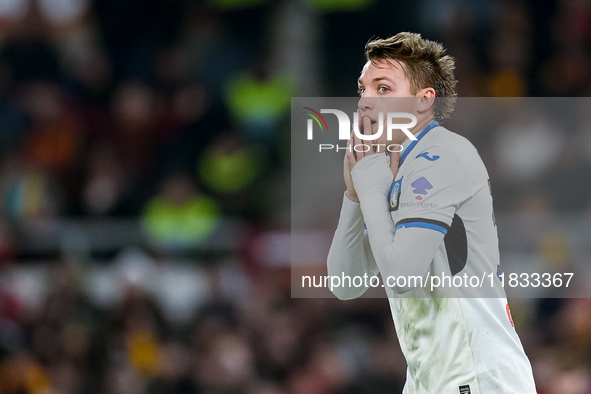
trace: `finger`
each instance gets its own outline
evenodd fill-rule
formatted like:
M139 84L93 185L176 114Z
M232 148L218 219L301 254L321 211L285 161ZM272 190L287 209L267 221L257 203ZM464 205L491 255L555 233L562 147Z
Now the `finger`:
M353 138L354 143L353 148L354 152L356 147L360 148L356 151L357 161L361 160L364 156L365 157L368 152L364 152L364 150L362 146L361 145L361 141L354 133Z
M348 152L347 153L344 157L344 163L345 173L350 172L350 171L356 163L356 160L353 154L352 154Z
M378 143L386 145L389 143L387 134L387 130L385 122L382 126L382 133L378 139Z
M371 122L369 118L369 117L363 117L363 134L366 135L372 135ZM374 141L371 142L373 143L369 146L371 147L367 154L371 154L375 152L375 150L373 144Z
M354 139L353 132L352 132L349 139L347 143L347 147L346 158L351 166L351 167L356 163L356 159L355 152L353 149L353 137Z
M362 134L363 132L363 118L360 112L360 110L358 110L358 122L357 127L358 125L358 130L360 130Z

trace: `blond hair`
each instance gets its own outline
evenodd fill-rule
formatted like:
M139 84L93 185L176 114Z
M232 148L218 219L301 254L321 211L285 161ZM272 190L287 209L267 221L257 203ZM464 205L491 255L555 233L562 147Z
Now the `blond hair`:
M380 60L396 60L405 65L404 72L410 83L414 95L422 88L432 87L435 91L436 98L433 109L434 116L437 121L441 121L450 115L454 108L457 95L455 88L457 81L454 75L455 63L453 58L446 54L445 48L439 43L424 39L417 33L402 32L386 39L376 39L366 43L365 52L366 59L374 64Z

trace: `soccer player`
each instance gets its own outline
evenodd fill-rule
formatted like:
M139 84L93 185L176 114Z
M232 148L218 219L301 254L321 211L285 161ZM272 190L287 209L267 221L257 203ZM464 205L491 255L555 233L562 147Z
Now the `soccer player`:
M418 33L400 33L392 37L371 41L366 46L366 62L358 82L360 97L358 108L360 133L379 134L379 112L406 112L416 116L417 123L410 131L417 140L411 139L401 131L394 131L388 141L386 130L367 152L352 147L373 142L359 139L353 132L343 164L346 189L339 220L327 261L329 275L349 277L380 274L385 283L386 278L479 275L492 272L495 280L499 264L498 240L487 171L475 147L466 139L438 124L453 111L455 100L454 62L439 43L423 39ZM400 344L408 365L404 394L509 394L536 394L531 367L513 325L504 290L498 286L494 297L479 297L476 291L463 289L462 297L447 297L444 290L408 280L388 283L386 291ZM339 299L349 299L361 296L367 288L342 286L331 289ZM401 144L402 153L388 152L383 144Z

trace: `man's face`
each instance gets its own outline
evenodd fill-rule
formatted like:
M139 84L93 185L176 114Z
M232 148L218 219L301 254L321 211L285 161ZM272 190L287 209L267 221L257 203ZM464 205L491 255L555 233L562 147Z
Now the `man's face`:
M358 104L358 109L360 121L362 121L363 117L367 117L371 120L373 133L377 132L378 128L377 120L378 122L379 113L383 113L385 124L387 112L402 112L411 113L417 116L417 104L418 100L409 98L414 97L422 97L423 91L413 93L410 82L404 73L404 64L395 60L380 60L373 63L369 61L365 64L358 82L358 90L361 97ZM407 122L409 120L401 120L401 123ZM392 138L397 141L400 138Z
M369 60L362 70L361 75L358 81L358 88L361 98L360 103L365 98L388 97L414 97L410 82L404 74L405 65L396 60L380 60L373 63Z

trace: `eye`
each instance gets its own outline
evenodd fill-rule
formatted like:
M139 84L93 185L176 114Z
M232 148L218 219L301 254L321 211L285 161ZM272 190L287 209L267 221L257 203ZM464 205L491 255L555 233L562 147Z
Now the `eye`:
M358 95L361 96L362 96L365 91L365 88L359 87L357 90Z
M378 92L382 93L386 93L390 92L390 90L387 86L383 86L383 85L378 88Z

